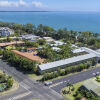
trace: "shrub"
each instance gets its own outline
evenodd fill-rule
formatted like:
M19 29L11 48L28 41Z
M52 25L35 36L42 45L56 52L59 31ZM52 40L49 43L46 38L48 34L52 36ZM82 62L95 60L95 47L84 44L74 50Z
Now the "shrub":
M59 76L63 76L69 74L70 73L79 72L85 69L89 69L87 68L91 67L92 60L91 62L91 60L86 62L85 63L74 66L71 66L66 68L62 70L58 68L58 70L54 72L45 74L43 77L44 78L40 80L44 81L42 80L47 80L55 78ZM94 60L93 59L93 61L94 61ZM50 75L50 76L49 77L49 75ZM47 77L46 78L46 76L47 76Z
M8 61L11 65L15 66L15 67L24 71L34 71L32 72L37 73L37 69L38 70L36 66L37 62L36 61L32 61L22 57L18 56L12 52L10 51L5 50L4 52L3 50L3 58Z

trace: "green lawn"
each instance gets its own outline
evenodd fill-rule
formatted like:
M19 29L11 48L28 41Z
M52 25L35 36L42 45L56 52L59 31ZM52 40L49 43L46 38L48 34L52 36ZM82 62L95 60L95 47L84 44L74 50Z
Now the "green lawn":
M67 77L73 75L80 73L80 72L73 72L75 73L71 73L63 76L59 76L50 80L46 80L48 81L51 81L63 78L63 77ZM88 69L85 69L81 71L82 72L90 70L95 68L100 67L100 64L95 65L97 66L92 66Z
M6 48L7 50L16 49L16 47L14 46L7 46Z
M64 97L69 99L70 100L75 100L74 96L73 96L80 86L82 86L82 82L75 84L74 85L75 90L73 91L69 94L64 94L66 95L62 94L62 91L61 93ZM61 89L64 90L68 90L68 87L63 88L65 89Z
M36 80L40 80L42 77L42 75L37 76L36 74L28 74L28 76L29 76Z
M41 80L43 76L44 75L39 75L39 76L35 74L28 74L28 76L29 76L36 80ZM74 72L76 73L71 73L67 75L63 76L60 76L56 78L49 80L47 81L51 81L59 79L65 77L76 74L81 73L79 72ZM100 64L98 64L98 65L90 67L90 69L85 69L81 72L85 71L90 70L97 67L100 67Z

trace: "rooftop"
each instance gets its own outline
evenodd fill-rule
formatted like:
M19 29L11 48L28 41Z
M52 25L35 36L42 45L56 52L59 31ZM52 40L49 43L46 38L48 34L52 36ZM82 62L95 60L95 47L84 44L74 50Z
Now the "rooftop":
M48 42L51 42L55 40L51 37L44 37L42 38Z
M85 52L85 50L81 48L77 49L72 50L73 53L78 53Z
M6 46L18 44L23 44L25 42L19 41L13 41L13 42L1 43L0 44L1 47Z
M77 48L79 47L74 44L72 44L71 47L73 47Z
M37 48L35 48L27 48L27 50L33 50Z
M5 27L0 27L0 30L9 30L11 28Z
M100 53L100 49L96 50L96 51Z
M23 35L19 38L29 40L39 39L40 37L41 36L37 36L32 34L26 34L28 35Z
M51 48L55 51L60 51L61 49L57 47L53 47Z
M57 61L53 62L40 65L39 66L39 67L41 71L46 70L53 68L55 68L59 66L70 64L76 62L85 60L96 57L96 55L92 53L88 54L87 54L75 57L70 58Z
M65 42L59 41L54 41L54 44L50 43L49 45L52 46L57 46L67 44Z
M100 58L100 52L98 52L89 48L83 47L81 48L84 49L86 52L95 54L96 56Z
M95 82L95 79L88 79L90 80L86 80L83 84L83 86L89 90L91 90L96 94L99 96L100 96L100 82L99 84L96 80Z

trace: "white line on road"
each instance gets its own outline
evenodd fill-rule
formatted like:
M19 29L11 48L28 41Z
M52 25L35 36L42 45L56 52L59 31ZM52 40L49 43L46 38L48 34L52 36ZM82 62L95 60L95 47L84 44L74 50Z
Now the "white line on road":
M60 83L56 83L49 86L49 88L51 88L58 85L64 83L62 82L58 82Z
M61 84L69 82L71 80L66 80L68 81L63 81L50 85L49 88L51 88Z
M15 97L9 98L9 100L17 100L26 96L30 94L31 94L31 92L28 92L21 94Z
M22 87L28 91L29 91L29 89L30 87L23 82L21 82L20 85Z

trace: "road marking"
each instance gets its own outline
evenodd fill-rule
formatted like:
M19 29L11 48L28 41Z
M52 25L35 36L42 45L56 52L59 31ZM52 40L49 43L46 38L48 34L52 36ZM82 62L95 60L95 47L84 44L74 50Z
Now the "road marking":
M98 75L100 72L97 72Z
M91 74L96 75L97 74L98 76L100 72L95 72L97 73L93 73Z
M51 88L61 84L69 82L71 80L66 80L68 81L64 81L53 84L48 87Z
M95 75L97 74L93 73L91 74Z
M49 86L49 88L52 88L53 87L61 84L65 82L58 82L60 83L56 83Z
M15 97L10 98L9 100L17 100L26 96L30 94L31 94L31 92L28 92L21 94Z
M30 87L24 83L22 82L21 81L20 86L21 86L27 90L28 90L28 92Z

